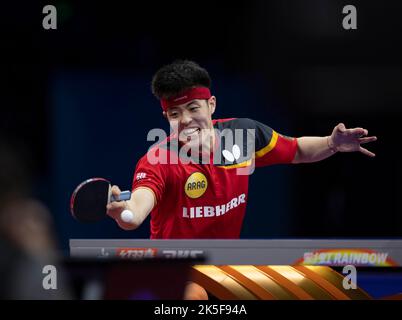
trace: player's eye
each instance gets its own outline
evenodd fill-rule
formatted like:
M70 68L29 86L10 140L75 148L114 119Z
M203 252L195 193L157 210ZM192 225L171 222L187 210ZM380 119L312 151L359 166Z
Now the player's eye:
M190 107L190 111L195 111L199 109L199 106L193 106L195 107Z
M172 118L176 118L178 115L178 113L176 112L172 113L170 113L170 117Z

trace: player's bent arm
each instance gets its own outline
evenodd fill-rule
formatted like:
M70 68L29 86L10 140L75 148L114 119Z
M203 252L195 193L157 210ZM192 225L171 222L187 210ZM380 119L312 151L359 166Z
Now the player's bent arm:
M122 229L127 230L133 230L139 227L143 222L152 210L155 204L156 204L156 200L153 192L151 189L144 187L139 187L134 190L131 196L130 200L123 202L114 202L108 206L108 215L115 219L115 220ZM121 212L127 209L133 212L133 218L131 222L126 222L121 219Z
M291 163L307 163L320 161L325 159L331 156L336 152L331 146L331 141L329 141L330 137L303 137L297 138L297 143L298 145L296 154L294 159Z

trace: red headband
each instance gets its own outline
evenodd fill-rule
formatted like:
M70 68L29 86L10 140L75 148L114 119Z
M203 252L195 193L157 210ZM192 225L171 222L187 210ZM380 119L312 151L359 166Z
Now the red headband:
M208 88L204 87L196 87L185 91L178 95L169 99L161 99L161 104L164 111L167 111L167 109L173 106L189 102L190 101L196 99L209 99L211 96L210 90Z

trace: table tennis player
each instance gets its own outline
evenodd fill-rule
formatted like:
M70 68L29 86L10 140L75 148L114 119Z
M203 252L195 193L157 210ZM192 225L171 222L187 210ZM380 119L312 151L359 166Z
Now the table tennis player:
M368 131L363 128L347 128L340 122L327 137L289 137L279 133L267 125L251 119L241 118L211 119L217 107L217 99L211 92L211 78L206 70L193 61L180 60L164 66L154 74L152 82L152 92L160 100L163 114L173 129L172 134L163 141L151 147L137 164L133 179L131 200L111 203L107 205L107 214L116 220L119 226L126 230L136 229L151 213L151 239L235 239L239 238L247 202L249 174L240 174L240 169L278 164L310 163L323 160L339 152L359 152L372 158L376 155L361 145L377 140L376 136L368 136ZM253 130L253 153L247 152L250 146L246 143L227 145L226 140L218 133L239 130L246 132L248 128ZM134 213L133 219L127 222L122 221L120 213L127 208ZM112 186L112 193L117 197L121 191L118 186ZM157 157L168 161L155 163ZM186 150L191 150L190 162Z

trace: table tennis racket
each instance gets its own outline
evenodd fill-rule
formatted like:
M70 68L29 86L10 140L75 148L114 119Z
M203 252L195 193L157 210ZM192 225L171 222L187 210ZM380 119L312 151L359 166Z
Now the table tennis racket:
M123 201L131 199L131 191L122 191L119 197L115 198L111 191L111 183L107 180L103 178L91 178L78 185L71 196L70 205L71 215L80 222L87 223L99 221L107 216L107 211L106 207L108 203L115 201ZM122 212L122 220L126 221L131 211L126 210ZM123 212L124 214L124 220L123 217Z

